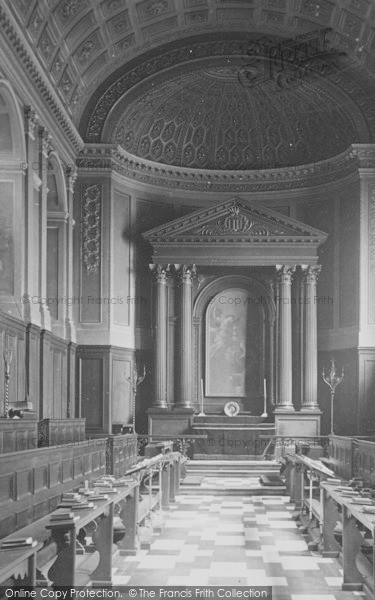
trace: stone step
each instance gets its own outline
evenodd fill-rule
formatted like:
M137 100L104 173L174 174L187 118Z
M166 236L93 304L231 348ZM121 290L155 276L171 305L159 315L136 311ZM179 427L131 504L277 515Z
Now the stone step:
M249 489L242 487L232 487L229 489L219 489L216 487L204 487L204 488L196 486L181 486L180 494L185 495L190 495L199 496L203 495L222 496L242 496L246 495L257 496L281 496L285 495L285 486L277 486L267 487L265 486L253 487Z

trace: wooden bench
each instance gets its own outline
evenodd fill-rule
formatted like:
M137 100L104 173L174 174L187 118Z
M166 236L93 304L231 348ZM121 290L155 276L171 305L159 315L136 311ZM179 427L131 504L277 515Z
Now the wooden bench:
M52 522L50 514L4 539L10 540L16 537L32 537L39 542L34 554L35 566L38 570L37 583L41 585L66 586L74 586L87 585L91 582L101 585L111 585L113 550L120 550L122 554L135 554L137 550L137 521L139 490L139 483L135 481L128 485L120 488L116 494L110 494L107 500L94 500L94 508L81 509L76 512L77 519L73 521ZM113 546L113 526L115 514L121 519L124 527L124 538ZM12 560L6 559L3 570L3 576L7 578L12 576ZM86 539L90 535L93 544L88 545ZM5 555L13 551L5 550Z
M8 549L0 549L0 584L6 584L10 586L36 586L36 553L42 548L42 543L38 543L35 547L31 547Z

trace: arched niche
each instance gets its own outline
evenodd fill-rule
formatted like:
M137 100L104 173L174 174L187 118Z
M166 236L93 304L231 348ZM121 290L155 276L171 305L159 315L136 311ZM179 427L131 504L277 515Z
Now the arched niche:
M262 283L251 277L229 275L220 277L210 282L200 291L195 300L193 317L194 341L195 401L200 404L202 391L204 395L204 410L208 413L222 413L226 401L233 400L240 404L241 411L257 415L262 412L263 392L263 379L268 378L269 368L270 323L275 319L275 305L269 289Z
M24 270L24 208L23 204L24 190L24 177L26 165L25 161L26 157L23 120L19 104L10 84L5 79L0 79L0 307L6 312L15 316L22 316L23 310L20 300L23 292Z
M52 330L57 334L63 336L65 323L67 303L66 294L67 250L67 225L68 213L67 192L63 167L57 155L52 151L48 156L47 169L47 261L46 267L47 271L46 283L51 321ZM62 301L53 301L58 299Z

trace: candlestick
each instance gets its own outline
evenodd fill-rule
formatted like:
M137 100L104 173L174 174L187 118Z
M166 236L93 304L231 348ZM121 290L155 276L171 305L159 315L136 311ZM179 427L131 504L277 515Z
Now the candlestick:
M263 412L261 416L263 418L264 418L268 417L267 410L267 397L266 384L266 380L264 377L264 387L263 385L264 395L263 393L264 401Z

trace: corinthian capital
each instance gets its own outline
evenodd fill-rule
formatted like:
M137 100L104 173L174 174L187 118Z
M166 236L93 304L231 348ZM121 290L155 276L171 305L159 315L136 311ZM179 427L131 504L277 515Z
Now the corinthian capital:
M165 265L157 264L150 264L149 267L153 275L154 281L156 283L167 283L167 277L169 270L169 264Z
M308 283L316 284L317 282L318 277L321 270L321 265L303 265L301 266L303 275L303 279L305 283L310 284Z
M177 274L178 280L180 284L187 283L192 283L196 275L196 265L183 265L175 264L174 266Z
M291 284L293 274L295 270L295 266L280 265L276 265L277 274L278 282L282 284Z

